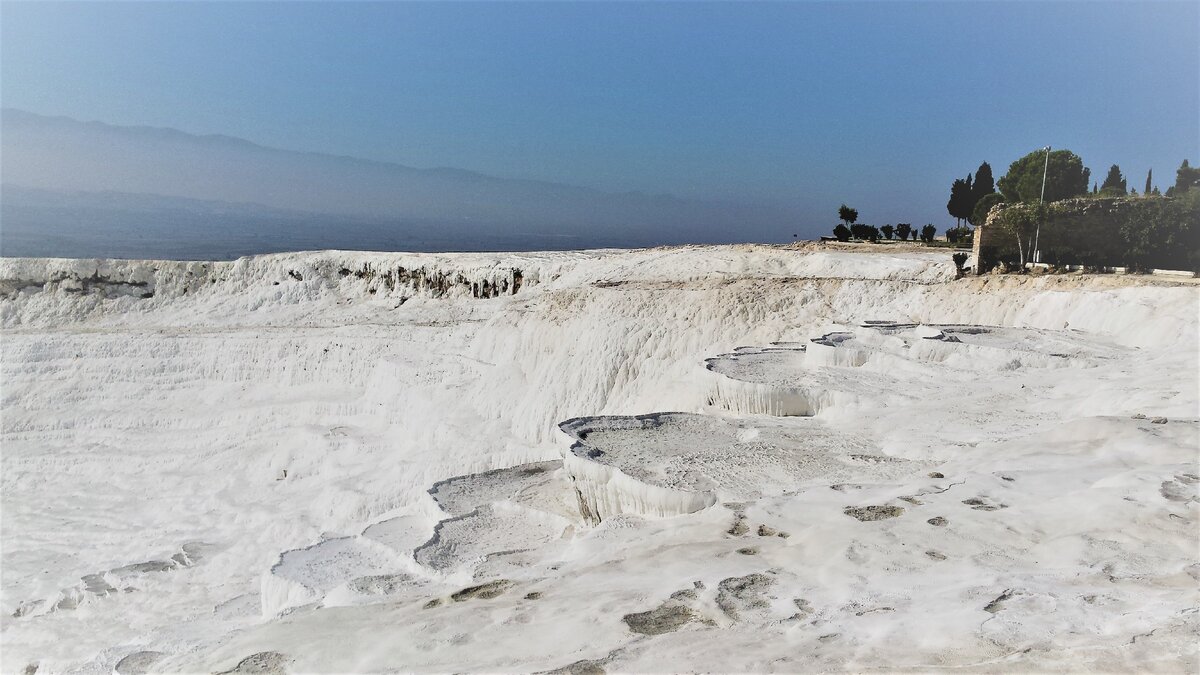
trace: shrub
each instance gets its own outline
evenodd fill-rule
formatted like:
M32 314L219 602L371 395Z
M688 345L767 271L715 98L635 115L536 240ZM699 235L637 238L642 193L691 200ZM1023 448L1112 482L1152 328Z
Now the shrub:
M854 237L861 240L876 242L879 235L879 229L870 225L858 223L851 225L851 232Z
M1121 240L1124 245L1123 263L1134 271L1143 271L1153 268L1188 270L1200 273L1200 192L1189 190L1176 199L1157 198L1141 199L1122 214L1119 227Z
M936 233L936 227L931 224L922 227L921 234L921 239L927 243L931 242L934 240Z
M972 240L973 234L973 230L968 227L957 227L955 228L951 228L946 231L947 241L952 244L957 244L960 242L964 242L968 243Z
M850 229L843 224L839 224L834 228L833 232L838 241L844 242L849 241L852 233Z
M965 274L964 267L965 263L969 257L967 253L963 252L957 252L953 254L952 259L956 267L957 277L961 278Z

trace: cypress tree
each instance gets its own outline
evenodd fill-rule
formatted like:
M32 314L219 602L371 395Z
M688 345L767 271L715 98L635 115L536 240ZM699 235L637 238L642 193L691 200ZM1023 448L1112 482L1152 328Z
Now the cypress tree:
M968 174L966 179L955 179L952 185L950 198L947 204L948 213L957 219L960 226L963 219L969 218L974 207L972 175Z
M1101 191L1107 191L1111 193L1118 193L1123 195L1127 193L1127 182L1118 165L1114 164L1110 168L1104 182L1100 186Z
M1177 171L1176 182L1173 188L1174 195L1180 195L1195 187L1200 187L1200 167L1196 168L1190 167L1188 160L1185 159Z
M1147 195L1151 194L1152 188L1152 168L1148 172L1146 180L1143 194Z
M972 213L976 204L985 196L996 192L991 166L987 162L983 162L979 167L975 175L974 183L972 191L973 197L971 207Z

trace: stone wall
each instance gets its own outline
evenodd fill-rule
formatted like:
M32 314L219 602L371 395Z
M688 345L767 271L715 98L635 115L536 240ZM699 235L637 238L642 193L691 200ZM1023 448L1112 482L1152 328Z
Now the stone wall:
M1063 264L1078 264L1104 266L1124 265L1126 244L1120 232L1126 215L1132 210L1147 203L1145 197L1126 197L1122 198L1075 198L1046 204L1047 211L1038 242L1043 260ZM973 247L976 274L980 274L991 269L1002 260L1017 259L1019 254L1014 232L999 223L1002 214L1013 208L1035 208L1030 204L999 204L991 209L984 224L976 229Z

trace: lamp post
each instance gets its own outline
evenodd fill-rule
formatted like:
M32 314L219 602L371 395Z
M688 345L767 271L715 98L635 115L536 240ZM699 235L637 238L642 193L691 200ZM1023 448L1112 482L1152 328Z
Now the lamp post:
M1042 214L1046 181L1048 173L1048 163L1051 146L1047 145L1044 149L1046 154L1043 178L1039 203L1039 214L1038 223L1035 234L1035 239L1033 251L1034 262L1040 263L1040 249L1038 245L1040 240L1040 227L1042 219Z

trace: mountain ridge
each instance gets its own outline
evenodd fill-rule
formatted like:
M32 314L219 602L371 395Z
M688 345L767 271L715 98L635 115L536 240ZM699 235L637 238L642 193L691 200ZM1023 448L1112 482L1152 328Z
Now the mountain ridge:
M183 139L199 142L216 142L261 151L322 158L405 172L419 172L431 175L448 175L490 181L500 181L578 190L616 196L635 196L648 198L677 200L682 202L731 203L726 200L703 200L683 198L670 193L660 192L647 192L639 190L613 191L582 185L537 179L501 176L464 168L448 166L418 167L392 161L371 159L344 154L309 150L301 150L268 145L244 138L225 134L201 134L170 127L147 125L125 125L96 120L82 120L64 115L47 115L13 107L0 107L0 120L7 116L16 115L19 121L38 121L79 125L108 130L160 136L164 138Z
M14 108L0 109L0 180L21 203L4 209L4 247L28 251L55 250L48 243L65 238L81 246L70 248L77 256L111 250L105 242L111 231L120 231L123 257L165 250L178 255L197 255L222 241L200 242L185 227L239 239L238 253L327 248L414 246L427 251L538 247L635 247L694 243L701 244L786 241L796 230L797 214L779 206L686 199L667 194L613 193L582 186L523 179L508 179L450 167L426 169L347 156L273 148L228 135L202 136L164 127L130 127L41 115ZM150 213L129 203L149 201L147 196L191 201ZM206 224L215 206L199 202L223 202L215 228ZM286 211L289 217L258 218L262 209ZM354 236L330 224L339 222L354 223ZM19 190L45 190L72 198L23 193ZM190 242L186 251L178 253L175 240ZM282 227L281 220L294 220L294 228ZM140 250L139 237L151 248ZM170 215L187 212L186 219Z

